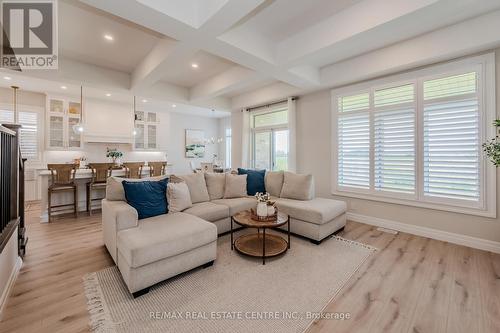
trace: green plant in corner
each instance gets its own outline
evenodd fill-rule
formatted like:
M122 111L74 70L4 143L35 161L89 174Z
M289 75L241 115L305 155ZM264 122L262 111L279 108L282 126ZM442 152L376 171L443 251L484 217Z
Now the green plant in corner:
M498 132L500 125L500 119L497 119L493 122L493 126L497 127L496 128L496 137L486 142L482 145L484 151L486 155L489 159L496 167L500 166L500 145Z

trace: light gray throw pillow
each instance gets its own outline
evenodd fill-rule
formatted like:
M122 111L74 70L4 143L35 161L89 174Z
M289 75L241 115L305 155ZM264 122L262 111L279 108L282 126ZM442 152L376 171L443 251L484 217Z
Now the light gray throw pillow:
M110 201L126 201L124 189L122 183L125 180L131 182L152 181L156 181L161 180L169 176L164 175L162 176L152 177L137 179L131 179L119 177L112 176L107 179L106 192L106 199Z
M225 174L223 173L205 173L205 179L210 199L211 200L221 199L224 197L225 187Z
M247 175L237 175L226 173L225 176L225 186L224 199L247 197Z
M210 200L208 192L204 174L202 173L191 173L193 174L182 175L178 175L175 177L182 179L187 185L189 189L191 200L193 204L201 202L206 202Z
M192 207L191 197L188 186L184 181L179 183L168 183L167 189L167 193L168 209L170 213L180 212L188 208Z
M314 180L312 175L297 174L290 172L285 172L283 185L280 197L285 198L299 200L312 200L314 197Z
M284 172L282 171L267 171L265 177L265 187L267 192L272 196L276 197L280 197L283 185L284 177Z

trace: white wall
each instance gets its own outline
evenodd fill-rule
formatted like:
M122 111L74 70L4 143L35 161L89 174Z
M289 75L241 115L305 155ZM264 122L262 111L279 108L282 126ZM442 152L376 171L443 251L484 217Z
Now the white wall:
M488 218L449 212L367 200L335 196L331 195L331 155L332 151L331 128L331 89L325 90L301 96L297 102L297 172L313 174L315 178L316 194L322 197L330 197L348 202L348 211L355 213L404 223L417 226L431 228L464 235L500 242L500 217L494 218ZM234 135L233 140L233 160L234 166L241 165L241 135ZM500 108L500 49L496 49L497 91L497 108ZM232 125L234 133L241 133L241 111L233 111ZM500 186L500 172L497 172L497 190ZM500 196L497 195L497 207L500 207ZM500 111L496 113L500 118Z
M212 118L189 115L185 115L178 113L170 113L170 120L169 137L170 143L168 146L168 161L174 164L173 169L174 173L182 174L191 172L191 169L189 165L190 161L194 161L197 167L202 162L213 162L213 154L219 155L219 144L210 144L206 146L205 156L202 158L185 158L185 129L200 129L205 131L205 138L219 137L219 122L217 118Z

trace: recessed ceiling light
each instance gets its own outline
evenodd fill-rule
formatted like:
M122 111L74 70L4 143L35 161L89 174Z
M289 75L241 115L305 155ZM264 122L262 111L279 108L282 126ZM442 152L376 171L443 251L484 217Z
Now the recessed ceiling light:
M193 68L197 68L200 66L196 63L192 63L191 66Z
M172 104L172 106L174 109L177 105L176 104Z
M2 77L6 80L11 80L12 78L8 76L7 76Z
M104 38L109 41L113 41L114 39L114 37L112 35L106 34L105 33Z
M147 103L149 101L147 99L143 99L142 101L143 103Z
M61 89L66 90L68 88L65 86L61 86Z
M111 96L111 93L106 93L106 96L109 97Z

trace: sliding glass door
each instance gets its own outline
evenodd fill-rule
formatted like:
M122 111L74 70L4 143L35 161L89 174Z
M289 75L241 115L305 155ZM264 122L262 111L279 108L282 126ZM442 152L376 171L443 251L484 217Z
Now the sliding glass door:
M254 133L254 150L253 154L254 158L254 168L258 169L275 170L287 170L288 164L288 129L267 129L263 130L256 130Z

